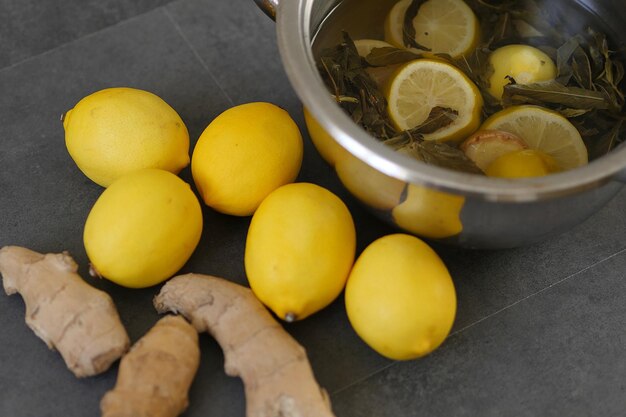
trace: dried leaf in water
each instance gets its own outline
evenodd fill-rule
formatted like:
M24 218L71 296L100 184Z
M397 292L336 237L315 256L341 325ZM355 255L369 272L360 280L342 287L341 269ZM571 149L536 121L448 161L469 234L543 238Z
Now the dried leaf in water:
M505 86L502 100L505 105L520 104L520 102L529 102L522 99L529 99L544 103L563 106L576 109L609 109L611 105L610 101L606 94L598 91L589 90L576 87L567 87L556 81L549 81L538 83L528 84L524 85L520 84L510 84Z
M413 22L418 13L420 8L427 0L413 0L407 9L404 16L403 25L403 39L404 45L410 47L425 51L431 51L431 49L420 44L415 40L416 31Z
M581 109L565 108L563 109L558 109L557 111L563 116L569 119L579 117L584 115L587 114L593 110L591 109Z
M449 125L457 119L458 115L458 111L450 108L446 108L437 106L431 110L427 119L423 123L410 130L414 134L428 134L433 133Z
M356 47L347 32L343 32L343 40L339 45L322 51L320 58L320 69L330 89L339 105L352 117L353 121L361 126L368 132L378 138L388 138L396 133L388 118L386 110L386 101L383 94L377 84L367 72L362 59L358 54Z
M381 48L373 48L365 59L368 64L374 67L378 67L387 66L406 63L422 57L423 56L410 50L392 47L383 47Z
M586 138L585 142L589 151L590 157L596 158L605 155L617 145L620 141L620 134L622 134L624 129L624 120L618 120L612 128L606 133L602 135L597 135L594 137Z
M433 141L424 141L416 144L414 154L420 160L427 164L434 165L441 167L463 172L484 175L484 173L478 168L474 162L467 157L463 151L455 147L445 143Z

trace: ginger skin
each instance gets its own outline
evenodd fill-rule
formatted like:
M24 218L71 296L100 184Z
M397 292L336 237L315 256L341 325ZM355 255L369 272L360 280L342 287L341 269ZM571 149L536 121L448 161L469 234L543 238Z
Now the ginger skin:
M113 302L108 294L90 286L77 274L78 266L68 253L52 254L41 254L22 247L7 246L0 249L0 271L5 291L9 295L20 292L26 306L26 324L46 343L49 348L58 350L70 370L78 377L92 376L103 372L126 352L129 346L129 339Z
M166 316L157 322L131 349L121 360L116 384L114 389L105 394L101 402L102 417L177 417L188 407L188 391L199 366L200 354L197 331L181 316Z
M245 387L247 417L334 417L327 394L316 382L304 348L291 337L256 298L250 289L220 278L198 274L188 274L175 277L165 284L154 300L155 308L161 313L169 311L182 314L189 319L198 332L208 331L217 341L223 349L225 358L225 370L228 375L241 377Z

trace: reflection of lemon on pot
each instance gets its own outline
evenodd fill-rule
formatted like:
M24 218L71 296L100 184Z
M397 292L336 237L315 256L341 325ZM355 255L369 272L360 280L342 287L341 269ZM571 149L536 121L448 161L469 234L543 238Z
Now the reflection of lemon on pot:
M413 20L413 26L415 30L414 40L419 44L431 49L431 53L444 53L456 58L469 53L476 47L479 39L479 23L471 8L461 0L428 0L421 5L416 16ZM395 4L388 14L385 21L385 40L400 48L405 47L403 36L404 18L407 10L412 0L402 0Z
M212 121L200 136L192 155L192 172L195 183L205 203L221 213L242 216L251 215L267 195L278 187L294 181L300 170L303 153L302 139L297 126L286 111L272 104L259 102L240 105L225 111Z
M247 236L245 252L245 267L250 286L257 297L283 320L291 321L305 318L331 303L341 293L353 262L356 243L356 233L351 215L344 203L331 192L317 185L306 183L294 183L278 188L263 201L253 216Z
M409 184L406 199L392 210L393 219L398 226L410 232L429 238L445 238L459 234L463 229L460 214L465 201L464 197L455 195L414 184Z
M412 359L426 355L441 345L449 333L456 315L456 295L454 285L447 269L439 257L431 248L418 238L404 234L396 234L383 237L370 244L357 259L348 279L345 292L346 309L350 322L357 333L367 344L379 353L391 359L400 360Z
M67 149L81 171L93 181L105 187L121 176L129 172L144 168L157 168L177 173L189 164L189 138L187 129L181 118L167 103L157 96L149 92L131 88L109 88L94 93L82 99L64 115L63 121Z
M166 171L154 169L145 169L130 173L113 182L100 196L89 213L84 230L84 242L87 254L95 270L102 276L122 286L133 288L143 288L158 284L176 273L190 257L199 241L202 231L202 214L200 204L189 185L175 175Z
M337 143L317 121L305 107L304 110L304 115L305 121L309 135L314 145L320 154L331 166L335 166L336 162L342 159L347 152L342 146Z
M495 98L500 99L503 93L505 85L509 84L509 79L506 77L512 77L517 84L528 84L551 80L555 78L557 73L557 69L551 58L544 52L534 47L527 45L509 45L496 49L489 57L489 62L493 70L493 72L489 79L490 86L487 91Z
M398 204L403 190L405 186L405 182L386 175L353 156L349 154L335 166L339 178L347 189L356 197L363 202L377 209L384 210L390 210Z
M476 130L480 125L483 102L481 94L475 84L461 71L448 63L429 59L418 59L401 66L387 85L386 94L390 119L398 130L405 130L413 128L425 122L435 107L449 108L457 112L457 117L448 125L432 133L424 134L424 140L457 140L464 139Z

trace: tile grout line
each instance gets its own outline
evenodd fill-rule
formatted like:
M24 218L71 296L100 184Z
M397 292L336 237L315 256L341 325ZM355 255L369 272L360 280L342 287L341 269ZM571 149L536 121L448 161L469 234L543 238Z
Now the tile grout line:
M526 300L542 293L573 278L623 253L626 253L626 248L624 248L605 258L579 270L557 281L552 283L547 286L512 303L460 329L459 329L449 335L452 336L460 333L500 313L509 309Z
M226 99L227 99L231 106L234 106L234 103L232 99L223 89L220 83L215 77L205 61L202 58L198 52L188 39L187 37L178 23L167 9L167 6L163 6L162 9L163 12L175 28L177 32L194 55L201 65L209 75L220 91Z
M495 316L515 306L520 303L546 291L569 280L574 277L583 273L609 260L626 252L626 248L622 248L622 249L605 258L579 270L543 288L492 313L462 328L450 333L449 337L459 334L490 318ZM400 361L394 361L345 386L334 391L329 395L334 396L352 387L357 385L366 380L396 365Z
M166 7L163 5L136 15L131 16L95 31L91 32L79 37L60 44L40 53L25 58L1 68L0 69L0 73L18 66L51 53L80 41L87 39L127 23L140 18L161 8Z

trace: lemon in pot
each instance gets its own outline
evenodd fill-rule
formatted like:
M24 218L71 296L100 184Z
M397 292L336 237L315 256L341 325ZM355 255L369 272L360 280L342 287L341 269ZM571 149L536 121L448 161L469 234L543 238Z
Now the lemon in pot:
M462 0L428 0L422 4L412 22L415 33L413 40L420 45L430 49L432 54L441 53L448 54L454 58L469 54L476 46L480 37L480 29L478 20L470 7ZM411 0L401 0L393 6L386 17L384 30L386 41L400 48L405 47L404 36L403 32L405 15L411 4Z
M513 106L492 115L481 125L481 130L495 130L508 132L517 136L531 149L542 152L552 158L561 170L573 169L588 164L588 152L580 133L570 121L558 113L538 106L523 105L521 106Z
M483 100L477 87L462 71L447 63L432 59L418 59L401 66L389 81L385 89L390 119L398 130L405 130L413 128L426 121L434 108L439 107L454 110L457 114L452 123L432 133L424 134L423 139L428 140L453 141L464 139L476 130L480 125Z
M489 94L499 100L502 96L505 85L509 84L508 77L512 77L517 84L528 84L552 80L556 77L557 73L556 65L548 55L539 49L528 45L514 44L516 45L509 45L496 49L489 57L489 63L493 71L489 78L490 85L488 89Z
M543 176L561 171L554 159L547 154L537 150L527 149L505 154L497 158L489 165L485 171L486 175L493 177L508 178L522 178Z

